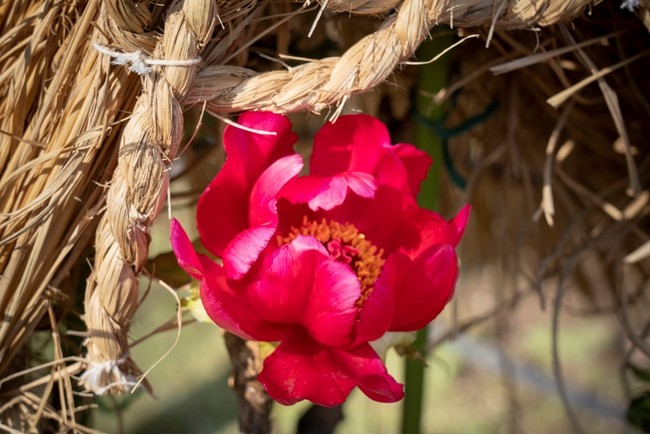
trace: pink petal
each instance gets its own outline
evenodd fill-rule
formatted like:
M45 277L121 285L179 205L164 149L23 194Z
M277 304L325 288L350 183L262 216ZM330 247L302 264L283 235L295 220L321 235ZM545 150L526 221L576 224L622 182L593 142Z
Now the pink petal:
M248 227L248 187L245 180L237 172L237 168L224 166L210 184L199 199L197 207L197 226L203 245L212 253L217 256L222 256L225 248L234 236Z
M315 250L322 253L326 258L329 254L327 250L322 243L315 238L311 236L307 236L299 235L290 243L292 247L297 250Z
M356 195L349 195L342 205L328 212L327 217L338 222L349 222L355 225L360 232L364 234L366 238L376 246L385 250L387 256L400 246L401 240L399 233L403 218L401 214L403 202L405 198L412 201L411 195L390 187L381 184L372 199L362 198Z
M366 198L372 198L374 195L377 188L374 178L369 174L361 172L353 171L341 175L349 189L361 197Z
M378 402L391 403L401 400L404 396L404 387L395 381L395 379L387 373L376 375L371 375L364 377L362 381L359 385L360 390L364 392L369 398Z
M236 235L225 249L223 253L223 259L225 274L230 279L240 279L247 273L258 258L260 254L265 248L275 233L276 227L271 225L246 229Z
M286 117L266 112L247 112L240 116L238 122L242 125L260 130L277 132L274 136L254 133L235 127L227 126L224 132L224 146L227 156L224 165L200 198L197 208L197 224L203 245L215 255L222 256L224 249L236 235L248 227L248 213L249 195L257 179L274 161L293 153L292 147L298 137L291 131L290 122Z
M468 221L470 216L471 208L470 204L466 204L458 213L455 217L448 222L449 230L449 235L450 239L449 243L453 246L457 246L461 239L466 227Z
M314 141L314 149L311 160L310 173L316 176L333 175L354 171L367 173L373 175L378 183L391 186L409 193L415 197L431 163L431 158L424 152L409 144L399 144L392 147L386 126L377 119L367 115L349 115L340 117L335 123L326 123L316 135Z
M249 222L251 226L270 225L268 224L277 225L278 219L276 205L276 197L278 193L287 182L297 176L303 167L302 157L296 153L279 159L272 164L260 175L253 188L250 197L250 201Z
M355 304L361 294L360 284L356 275L348 265L328 259L320 263L313 273L313 286L304 315L304 324L311 335L319 342L328 346L341 346L352 343L352 331L355 324L358 310Z
M282 192L282 197L287 199L294 204L299 203L307 203L310 209L314 211L323 210L330 210L344 202L348 193L348 189L360 196L366 198L373 198L376 188L373 176L368 174L360 172L350 172L329 177L322 177L308 176L295 179L285 187Z
M310 166L310 174L317 176L329 176L352 171L359 171L373 174L378 161L382 155L384 145L390 145L390 138L386 126L373 116L359 114L340 116L335 123L327 122L315 136Z
M241 294L241 290L235 290L231 288L223 272L223 268L205 256L199 256L200 261L205 274L200 289L201 299L208 315L219 326L243 338L265 341L276 341L282 339L285 335L283 329L263 321L256 316L252 315L253 310L249 303Z
M377 180L378 184L392 187L403 192L407 193L412 196L411 190L408 183L409 177L407 170L399 156L393 152L395 147L391 146L385 146L381 154L381 158L379 160L373 173Z
M359 344L379 339L388 329L392 320L393 312L395 280L399 278L395 272L394 264L396 260L395 256L400 253L395 253L389 257L383 267L380 275L375 282L374 287L368 298L364 301L363 306L359 313L355 327L355 343Z
M246 112L240 115L237 122L243 126L266 132L276 132L275 136L250 132L235 126L227 126L224 131L223 145L226 153L245 169L247 180L254 182L261 173L273 162L281 158L294 153L293 145L298 139L297 135L291 131L291 123L286 116L269 112Z
M302 159L299 155L295 154L277 160L262 174L253 188L250 198L250 224L257 227L245 229L234 237L223 252L224 266L227 278L240 279L245 275L267 245L277 229L278 218L276 206L276 196L284 184L298 174L302 168Z
M177 259L178 265L182 268L195 279L200 280L203 278L203 272L201 264L193 246L189 238L179 222L175 219L172 219L170 226L170 235L172 248Z
M307 400L322 406L334 406L344 402L355 385L357 380L351 377L338 365L334 354L341 351L320 345L308 337L302 335L289 339L285 339L272 354L265 359L262 372L258 375L258 379L272 398L284 405L291 405L302 400Z
M367 343L348 351L347 354L338 354L345 357L340 359L347 366L346 371L353 373L357 373L361 375L358 385L361 390L370 398L376 401L387 403L391 403L401 400L404 396L403 386L397 382L393 377L389 375L383 362L372 348Z
M402 388L387 372L381 360L368 344L349 349L341 349L322 346L304 336L296 336L283 342L264 362L264 367L258 378L272 398L284 405L290 405L302 400L307 400L322 406L334 406L344 402L356 384L370 397L384 402L400 400L403 396Z
M201 299L206 312L213 322L222 328L235 334L242 338L249 340L254 340L255 332L263 332L261 331L253 331L253 333L245 332L241 325L232 315L229 309L224 307L239 305L240 300L229 293L222 292L217 286L219 285L226 286L225 280L218 280L218 278L214 278L210 281L214 284L210 285L206 280L202 281L200 288Z
M394 294L395 294L393 319L389 331L410 331L420 329L433 320L443 309L453 295L454 287L458 274L458 268L456 255L452 245L436 245L427 249L408 265L403 256L395 272L396 276L402 275L395 280Z
M174 219L171 224L171 235L172 245L180 266L196 279L201 279L200 293L202 301L208 315L217 325L246 339L253 339L271 341L280 340L284 335L282 330L271 325L265 324L251 315L252 310L246 300L238 292L233 291L226 280L223 268L204 255L197 255L189 239L178 221Z
M312 237L299 237L299 241L281 247L275 250L265 258L261 275L259 280L249 286L247 295L258 316L272 322L302 325L304 314L312 291L315 269L327 258L327 254L322 245ZM312 249L312 243L318 244L320 248ZM310 239L315 242L308 242L303 239Z
M407 183L411 193L415 198L418 193L422 182L426 177L427 173L432 162L431 157L425 152L410 144L402 143L391 147L391 151L397 155L401 161L405 169L407 177Z
M466 205L458 214L455 218L448 222L438 214L430 210L421 208L414 201L404 202L402 210L402 222L400 226L400 233L398 237L401 245L401 251L407 254L410 258L414 259L429 247L438 244L449 244L455 247L459 242L469 217L470 210L470 206Z
M334 189L330 188L331 177L325 177L305 176L294 179L285 186L281 193L282 198L286 199L293 204L297 204L301 203L306 204L313 210L323 207L333 207L339 204L345 197L347 186L343 186L344 188Z

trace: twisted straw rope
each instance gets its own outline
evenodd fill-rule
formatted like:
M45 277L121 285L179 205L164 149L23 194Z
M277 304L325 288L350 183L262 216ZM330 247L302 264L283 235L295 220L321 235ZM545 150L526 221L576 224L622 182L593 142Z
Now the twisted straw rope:
M97 228L95 267L88 283L85 301L85 316L89 334L86 359L88 367L81 380L87 389L98 394L127 392L133 387L141 371L129 356L127 333L138 303L138 289L137 274L147 259L151 225L164 203L169 181L167 166L175 158L183 133L183 115L181 105L194 80L196 66L154 67L152 74L143 77L143 91L123 132L120 144L118 165L107 194L107 209ZM170 8L165 23L165 32L153 55L161 59L190 60L196 58L212 33L215 9L214 0L177 0Z
M509 29L518 28L527 28L535 24L547 25L576 17L590 4L600 0L466 0L462 1L440 0L404 0L396 15L387 19L378 31L363 38L341 57L316 60L290 69L259 74L244 68L217 66L207 66L199 72L186 103L191 104L206 102L208 110L215 113L234 112L246 110L269 110L277 112L292 112L304 110L319 112L325 108L338 105L334 118L339 114L344 103L351 95L368 91L383 82L399 64L411 58L432 27L439 24L449 24L460 27L468 27L488 25ZM375 13L388 10L395 6L392 0L329 0L325 5L335 11L371 10Z

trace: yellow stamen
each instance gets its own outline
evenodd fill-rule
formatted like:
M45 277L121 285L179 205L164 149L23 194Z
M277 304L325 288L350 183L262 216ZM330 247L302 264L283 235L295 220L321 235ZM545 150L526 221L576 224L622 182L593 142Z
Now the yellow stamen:
M310 220L305 216L301 227L292 227L287 237L278 236L278 245L290 244L298 235L312 236L322 243L327 249L331 257L350 265L360 281L361 287L361 295L354 305L361 308L373 289L375 281L378 277L385 262L383 258L384 249L379 249L365 238L364 234L359 232L355 225L348 223L341 224L335 221L323 219L319 222Z

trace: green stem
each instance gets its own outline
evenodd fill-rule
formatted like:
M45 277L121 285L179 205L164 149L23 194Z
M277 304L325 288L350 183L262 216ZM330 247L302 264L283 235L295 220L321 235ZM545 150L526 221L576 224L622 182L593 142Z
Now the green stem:
M451 55L445 55L436 62L420 67L418 79L418 93L416 97L416 109L419 115L435 122L443 120L445 112L445 107L439 105L435 107L431 97L422 96L423 93L430 95L447 86ZM440 189L441 176L443 168L443 144L441 139L437 137L429 127L418 123L415 128L416 132L415 143L418 147L428 152L433 159L433 163L425 180L422 184L418 200L419 204L423 207L433 209L437 207ZM402 427L402 433L420 433L425 377L424 366L420 360L407 359L405 365L405 398L403 404ZM424 60L432 58L450 45L453 41L453 37L448 28L443 28L436 31L432 40L423 43L417 53L419 59ZM427 329L425 328L417 332L417 337L413 345L416 350L424 356L427 338Z

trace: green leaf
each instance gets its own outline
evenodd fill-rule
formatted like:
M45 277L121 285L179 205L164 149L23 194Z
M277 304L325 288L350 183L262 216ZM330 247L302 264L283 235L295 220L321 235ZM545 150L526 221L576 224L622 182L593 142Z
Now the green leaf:
M628 408L626 416L627 420L632 424L640 428L645 432L650 432L650 392L645 392L640 396L632 399Z
M212 323L212 321L205 310L205 309L200 298L200 292L198 282L194 282L191 286L187 286L186 290L180 293L184 295L181 298L181 306L184 311L189 311L197 321L207 323Z
M152 275L160 279L172 287L176 289L191 282L192 278L178 265L174 252L170 251L158 255L155 257L148 259L145 267ZM201 241L197 240L192 243L194 248L197 252L206 254L209 252L202 246Z
M642 368L632 364L628 364L628 366L636 377L640 380L650 383L650 370L645 368Z

